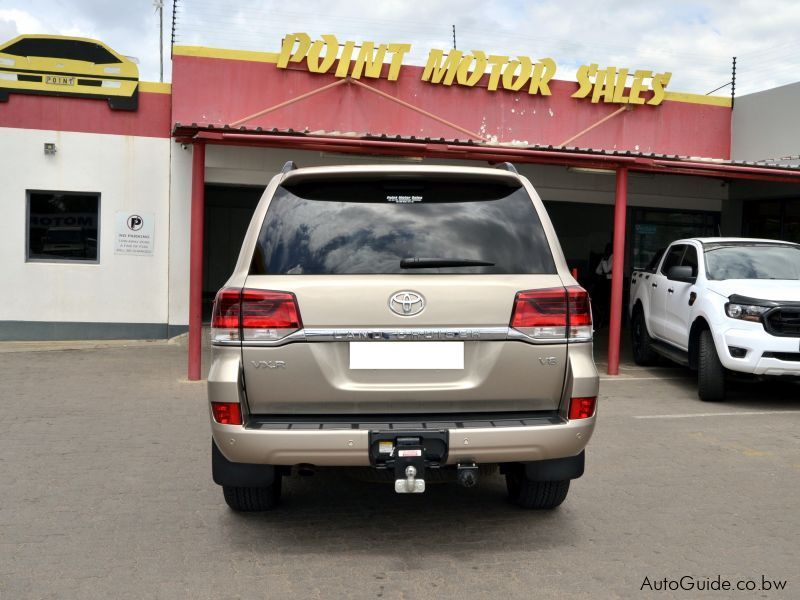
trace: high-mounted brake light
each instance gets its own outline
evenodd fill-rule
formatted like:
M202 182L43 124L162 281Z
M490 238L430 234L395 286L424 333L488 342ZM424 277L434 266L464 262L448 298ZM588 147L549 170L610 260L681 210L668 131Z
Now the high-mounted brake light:
M590 302L588 294L580 285L536 290L523 291L516 293L510 326L533 338L540 339L569 339L575 341L589 341L592 336L592 326Z
M253 289L223 288L216 296L212 313L212 341L273 341L278 340L302 328L302 322L296 298L293 293Z
M596 406L596 397L576 397L570 399L569 418L570 420L591 418L594 415Z
M211 402L212 412L215 421L220 424L229 425L241 425L243 422L239 403L229 403Z

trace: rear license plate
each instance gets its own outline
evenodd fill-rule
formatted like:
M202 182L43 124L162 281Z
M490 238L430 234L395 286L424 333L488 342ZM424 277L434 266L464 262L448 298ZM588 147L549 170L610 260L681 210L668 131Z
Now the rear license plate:
M443 369L452 370L464 370L464 342L349 342L349 368L353 370L410 370L414 369L435 370Z
M67 86L71 86L75 84L75 78L71 77L56 75L45 75L45 83L51 85Z

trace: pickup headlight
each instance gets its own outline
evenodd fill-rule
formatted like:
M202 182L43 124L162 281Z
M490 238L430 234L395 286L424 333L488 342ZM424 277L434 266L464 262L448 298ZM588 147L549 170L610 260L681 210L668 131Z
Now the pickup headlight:
M771 307L756 305L752 305L732 303L726 303L725 308L726 314L731 318L754 322L761 322L761 316Z

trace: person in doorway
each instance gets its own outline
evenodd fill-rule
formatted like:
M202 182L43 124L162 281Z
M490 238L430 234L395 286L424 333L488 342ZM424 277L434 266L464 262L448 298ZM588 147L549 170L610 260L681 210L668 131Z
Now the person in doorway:
M592 299L594 308L594 322L597 329L604 327L608 324L610 311L610 297L612 273L613 255L612 251L613 247L610 242L605 245L603 254L595 270L595 283L592 295Z

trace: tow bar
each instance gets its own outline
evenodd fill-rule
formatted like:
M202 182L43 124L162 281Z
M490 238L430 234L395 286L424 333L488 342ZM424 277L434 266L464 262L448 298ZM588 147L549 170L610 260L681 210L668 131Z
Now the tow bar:
M425 473L427 468L438 469L446 463L448 449L448 431L427 430L422 432L414 431L370 431L370 462L378 469L392 469L394 475L396 493L424 493L426 488Z

